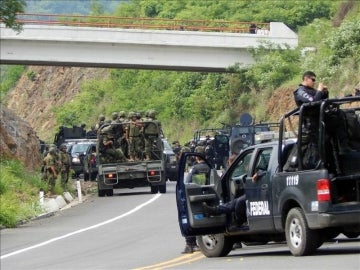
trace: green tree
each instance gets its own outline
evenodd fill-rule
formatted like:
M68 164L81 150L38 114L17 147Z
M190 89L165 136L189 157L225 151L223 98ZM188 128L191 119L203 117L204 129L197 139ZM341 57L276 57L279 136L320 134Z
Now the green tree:
M22 30L22 24L17 22L16 19L16 14L19 13L23 13L26 5L25 0L3 0L1 1L0 2L0 19L5 23L6 27L12 28L13 29L19 32Z

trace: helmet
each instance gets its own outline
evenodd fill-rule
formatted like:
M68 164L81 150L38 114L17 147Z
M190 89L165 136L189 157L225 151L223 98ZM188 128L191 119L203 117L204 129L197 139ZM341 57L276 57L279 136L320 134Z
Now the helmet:
M113 112L112 115L112 120L116 120L118 117L118 113L117 112Z
M128 117L130 118L136 116L136 113L131 111L130 113L129 111Z
M149 117L154 118L155 118L156 114L156 111L154 110L150 110L149 113Z
M84 124L83 122L81 125L81 128L85 128L86 126L85 122Z
M66 151L67 150L67 146L65 144L61 144L59 148L60 150L64 151L65 150Z
M126 115L125 111L120 111L119 114L120 117L125 117Z
M56 154L56 148L54 147L50 147L49 149L49 153L52 154Z
M105 120L105 116L102 114L100 114L99 117L99 121L104 121Z

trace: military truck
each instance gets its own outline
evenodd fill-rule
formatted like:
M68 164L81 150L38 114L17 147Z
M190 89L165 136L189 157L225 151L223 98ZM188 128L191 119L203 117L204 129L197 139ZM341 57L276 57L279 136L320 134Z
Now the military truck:
M146 160L144 151L131 162L127 153L128 146L124 135L124 131L127 124L123 123L114 123L102 126L98 132L98 140L96 156L98 173L97 180L99 197L108 196L113 196L114 189L133 188L149 186L153 194L158 192L162 193L166 193L166 184L163 154L163 144L161 138L161 132L158 132L156 136L152 141L151 156L150 160ZM113 151L120 151L124 154L125 158L110 156L103 149L104 136L113 141ZM146 137L146 127L152 126L161 131L157 121L142 121L143 127L141 138Z
M282 117L279 124L279 139L245 148L220 178L208 162L209 171L203 174L203 182L195 182L198 178L186 173L187 159L201 155L197 153L184 153L180 161L179 176L176 188L176 196L179 225L183 236L195 236L202 253L208 257L226 256L232 249L234 243L265 244L272 241L279 242L286 241L291 253L295 256L312 255L325 241L335 238L341 233L350 238L357 238L360 233L360 97L339 98L304 104L299 108L293 110ZM218 213L209 215L205 206L215 207L220 204L226 204L232 202L244 194L246 199L246 213L239 217L237 209L226 214ZM339 151L339 143L329 129L334 115L344 122L337 123L344 126L349 140L350 148L343 152ZM309 144L308 128L306 120L309 112L317 122L311 139L317 143ZM291 134L297 135L293 138L287 138L283 135L292 128L297 123ZM293 124L288 123L290 117Z
M60 126L58 131L55 135L54 140L54 144L58 147L67 140L67 141L75 139L85 139L86 137L86 129L85 131L82 127L76 126L70 127Z
M271 141L274 137L279 127L279 123L255 123L251 115L247 113L240 114L240 119L239 124L234 125L230 127L229 138L230 154L240 154L241 150L247 147L255 144L260 143Z

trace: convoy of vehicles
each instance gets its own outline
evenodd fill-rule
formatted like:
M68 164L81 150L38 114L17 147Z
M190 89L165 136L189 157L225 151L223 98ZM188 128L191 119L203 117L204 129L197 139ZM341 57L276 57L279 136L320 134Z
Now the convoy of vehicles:
M198 153L187 153L182 156L179 167L179 177L176 188L176 196L179 225L183 236L196 236L201 252L208 257L226 256L232 249L234 243L240 242L264 244L273 241L277 242L286 241L292 254L296 256L310 255L327 240L334 238L341 233L351 238L360 236L360 148L344 153L338 151L335 140L329 139L327 132L325 118L331 108L341 109L352 118L353 125L348 127L348 133L355 145L360 145L359 135L355 131L360 129L360 97L336 99L307 104L284 115L280 122L279 140L253 145L244 149L220 178L208 161L209 171L203 175L206 182L198 183L189 180L186 170L187 159L202 155ZM303 120L306 109L317 108L321 125L318 126L317 134L319 139L316 148L316 161L314 167L306 167L304 159ZM214 206L232 201L242 194L246 194L246 223L240 223L236 213L213 215L207 215L203 204ZM287 122L290 118L297 119L298 126L294 133L296 137L291 139L285 138ZM289 160L297 165L290 169L285 166ZM253 181L256 173L257 181Z

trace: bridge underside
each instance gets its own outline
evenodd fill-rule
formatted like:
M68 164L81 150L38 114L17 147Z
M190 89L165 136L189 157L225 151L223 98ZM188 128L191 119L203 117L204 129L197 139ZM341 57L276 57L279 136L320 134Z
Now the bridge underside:
M139 30L77 27L63 26L25 25L23 31L19 33L0 25L1 35L0 52L1 64L14 64L37 65L121 68L167 70L225 72L235 65L245 66L255 63L248 49L258 46L260 41L265 41L280 44L288 43L292 47L297 47L297 36L282 23L270 23L270 31L268 35L208 32Z
M197 47L146 45L128 44L89 43L85 42L79 43L23 41L3 40L1 46L1 64L49 65L50 66L71 66L94 67L121 68L159 70L198 71L221 72L226 72L229 68L235 64L244 65L249 65L253 63L252 55L245 49Z

